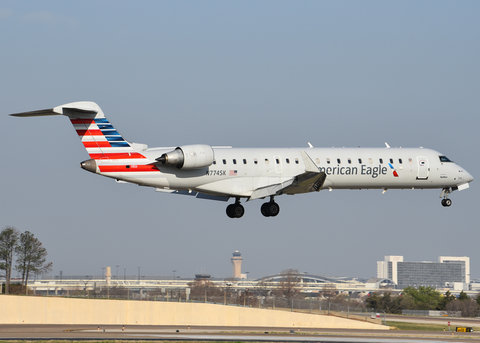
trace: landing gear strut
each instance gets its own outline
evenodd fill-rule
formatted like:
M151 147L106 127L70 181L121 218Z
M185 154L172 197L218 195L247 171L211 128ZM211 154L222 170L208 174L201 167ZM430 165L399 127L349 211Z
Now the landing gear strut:
M442 206L447 207L451 206L452 204L452 200L448 198L449 194L453 191L449 188L444 188L442 191L441 196L439 197L443 197L442 201L441 202Z
M274 202L274 198L272 196L271 199L269 202L265 203L261 206L261 212L263 216L268 217L272 217L277 216L280 210L279 206L278 204Z
M245 211L243 206L240 204L240 200L241 199L237 198L235 203L233 204L228 205L226 209L227 216L231 218L240 218L244 215Z

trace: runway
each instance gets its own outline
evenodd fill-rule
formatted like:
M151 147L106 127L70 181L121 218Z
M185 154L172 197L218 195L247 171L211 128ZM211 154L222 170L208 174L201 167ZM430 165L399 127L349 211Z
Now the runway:
M0 340L109 340L176 341L229 341L236 342L240 341L253 342L345 342L360 343L375 342L410 343L440 341L471 342L472 338L480 340L480 333L458 333L419 331L405 331L393 330L389 331L373 330L306 329L290 330L292 328L214 327L156 326L130 326L124 327L116 325L99 326L85 325L0 325Z

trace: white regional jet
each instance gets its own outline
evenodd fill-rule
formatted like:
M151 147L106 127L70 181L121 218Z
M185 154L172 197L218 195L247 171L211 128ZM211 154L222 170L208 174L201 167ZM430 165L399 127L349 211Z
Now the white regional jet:
M261 207L261 213L268 218L279 214L279 206L273 199L282 194L296 194L336 189L392 189L441 189L442 206L449 207L452 202L448 197L452 191L467 189L473 178L467 171L440 153L433 150L421 148L390 148L387 143L385 148L314 148L309 144L310 148L248 148L214 147L207 145L187 145L175 147L149 148L145 144L132 143L124 139L106 118L98 105L93 102L74 102L51 109L12 114L19 117L63 115L69 118L91 158L80 164L82 169L114 179L120 183L131 183L155 188L161 192L189 195L199 198L226 201L234 197L236 202L227 206L226 213L231 218L241 218L245 209L240 203L241 198L249 200L269 198Z

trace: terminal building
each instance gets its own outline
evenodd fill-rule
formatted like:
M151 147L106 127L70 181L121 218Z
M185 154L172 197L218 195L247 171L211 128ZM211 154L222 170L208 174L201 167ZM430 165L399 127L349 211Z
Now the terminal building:
M408 262L403 260L403 256L385 256L384 261L377 261L377 278L384 279L390 279L399 290L409 286L418 287L422 286L436 288L436 289L451 288L455 290L468 290L468 286L470 282L470 261L469 257L462 257L440 256L438 262Z

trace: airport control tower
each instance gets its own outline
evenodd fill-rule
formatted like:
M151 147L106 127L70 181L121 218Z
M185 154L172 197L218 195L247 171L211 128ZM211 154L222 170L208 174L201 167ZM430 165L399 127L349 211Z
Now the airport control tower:
M233 277L236 278L240 279L242 277L241 272L241 267L243 259L241 256L241 253L237 250L233 253L233 258L232 256L231 260L233 267Z

